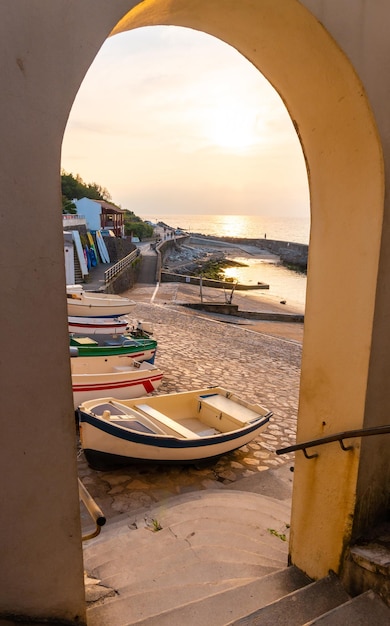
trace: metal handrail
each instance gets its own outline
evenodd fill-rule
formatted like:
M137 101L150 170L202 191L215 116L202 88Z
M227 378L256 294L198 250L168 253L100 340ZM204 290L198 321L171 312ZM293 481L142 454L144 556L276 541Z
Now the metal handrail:
M100 508L93 499L79 478L78 479L79 493L79 497L80 501L82 501L91 517L95 523L96 527L94 531L82 536L82 541L87 541L85 540L91 539L100 534L101 528L106 522L106 518Z
M351 430L338 433L317 439L276 450L276 454L280 455L302 450L306 458L310 459L318 457L317 453L310 455L306 452L306 449L333 442L338 441L343 451L353 450L354 446L345 446L342 440L358 437L362 437L385 434L390 434L390 425L384 425L375 427Z
M140 254L140 250L138 248L133 251L128 255L113 265L104 272L104 281L106 285L113 278L134 261Z

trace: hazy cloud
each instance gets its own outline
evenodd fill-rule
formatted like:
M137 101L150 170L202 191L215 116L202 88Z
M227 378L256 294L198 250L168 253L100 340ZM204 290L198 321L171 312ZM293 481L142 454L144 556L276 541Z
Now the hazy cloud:
M281 99L262 74L236 51L222 42L203 33L176 27L150 27L135 30L109 38L101 49L82 84L70 115L63 143L62 164L65 170L80 174L87 182L96 181L110 191L114 201L126 208L153 213L184 211L188 213L235 213L252 214L261 211L308 216L308 183L302 151L291 121Z

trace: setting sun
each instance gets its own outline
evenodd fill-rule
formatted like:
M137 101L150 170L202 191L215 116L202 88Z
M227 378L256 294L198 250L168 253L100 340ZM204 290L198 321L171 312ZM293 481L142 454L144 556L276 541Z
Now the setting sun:
M211 111L205 130L205 133L210 142L219 147L229 150L238 151L247 149L258 143L257 121L254 112L238 102L233 102L229 103L225 103Z

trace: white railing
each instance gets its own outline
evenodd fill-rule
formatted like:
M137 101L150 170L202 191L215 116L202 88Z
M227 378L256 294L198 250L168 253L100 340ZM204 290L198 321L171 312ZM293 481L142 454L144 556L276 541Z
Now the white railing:
M84 225L86 224L86 220L85 216L76 214L63 214L62 216L63 226L69 226Z
M106 285L109 282L118 274L130 265L140 254L140 250L138 248L133 251L128 255L109 268L104 272L104 281Z

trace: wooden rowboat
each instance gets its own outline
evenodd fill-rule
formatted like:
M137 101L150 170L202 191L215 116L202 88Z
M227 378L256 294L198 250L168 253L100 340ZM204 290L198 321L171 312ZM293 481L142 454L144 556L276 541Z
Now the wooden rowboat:
M117 295L98 292L85 291L81 285L67 285L66 291L67 295L67 300L68 316L97 317L117 317L129 313L136 302L128 298Z
M89 336L97 334L124 334L128 333L134 338L149 338L153 333L153 324L141 321L131 322L125 317L112 318L96 317L68 316L68 333Z
M68 329L69 333L85 334L89 336L96 334L108 334L123 333L129 331L131 327L128 321L124 318L85 317L81 316L68 316Z
M147 397L130 400L120 400L110 397L84 402L78 408L81 444L89 464L97 469L102 469L128 464L135 461L174 462L186 463L214 458L243 446L257 436L266 426L273 413L258 405L245 402L231 392L219 387Z
M129 356L139 361L147 361L154 364L155 355L157 347L157 341L150 338L143 338L135 339L128 335L124 335L120 334L116 335L95 334L90 337L83 335L73 334L69 336L70 347L77 347L78 355L87 357L125 355Z
M75 410L83 402L109 394L113 394L120 399L136 398L155 391L161 383L163 371L148 362L139 362L127 356L95 357L76 357L71 358L72 385Z

